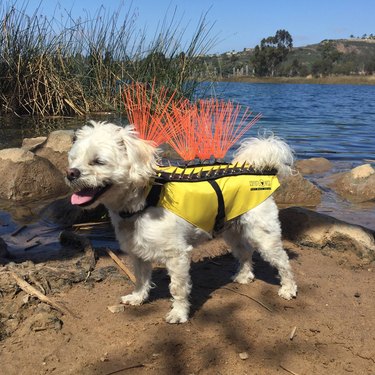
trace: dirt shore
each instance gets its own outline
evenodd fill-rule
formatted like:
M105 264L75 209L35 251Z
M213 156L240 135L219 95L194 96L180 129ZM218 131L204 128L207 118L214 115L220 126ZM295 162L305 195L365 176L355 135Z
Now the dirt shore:
M235 262L220 240L213 240L195 253L191 275L193 282L191 319L187 324L171 325L165 323L164 317L170 306L167 275L163 268L156 268L153 276L156 286L152 291L151 301L140 307L126 307L124 312L112 313L106 307L118 303L119 297L132 290L132 285L117 269L102 281L88 278L59 293L52 294L51 298L65 305L73 314L63 315L32 299L25 303L25 293L21 291L12 295L2 295L3 303L19 304L22 312L22 321L10 337L4 337L0 344L1 373L5 375L60 374L106 375L115 374L317 374L375 374L375 290L373 283L375 264L365 264L352 253L325 252L297 247L290 243L283 242L289 253L299 287L298 298L287 302L277 296L278 280L273 269L258 258L255 259L256 282L246 286L232 283L230 279L235 270ZM35 328L35 317L43 313L52 314L56 319L52 325ZM101 254L95 270L105 269L114 264L110 258Z
M316 77L308 76L310 77L232 77L220 80L226 82L232 82L255 83L283 83L306 84L341 84L364 85L375 85L375 75L371 75L367 76L363 75L358 75L354 76L338 76Z

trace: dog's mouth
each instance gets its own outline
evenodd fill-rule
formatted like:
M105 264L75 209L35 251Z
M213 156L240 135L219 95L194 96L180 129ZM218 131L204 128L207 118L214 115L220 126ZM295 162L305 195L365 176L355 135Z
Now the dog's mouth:
M108 190L111 186L112 185L108 184L106 185L101 187L89 188L85 188L72 194L71 198L71 202L73 205L77 205L83 207L88 206L94 203L102 194Z

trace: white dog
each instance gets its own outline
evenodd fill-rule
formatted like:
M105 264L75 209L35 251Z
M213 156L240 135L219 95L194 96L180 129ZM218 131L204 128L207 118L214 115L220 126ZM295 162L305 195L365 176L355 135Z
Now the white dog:
M104 204L108 209L121 249L133 258L136 281L135 291L121 298L123 304L140 305L148 298L151 287L152 261L165 263L170 277L170 292L173 298L172 308L165 318L168 323L182 323L187 321L189 316L189 295L191 290L190 267L190 256L194 245L203 240L211 239L211 234L191 224L179 216L162 207L146 205L146 197L156 174L157 167L157 149L149 142L140 139L132 126L120 127L113 124L91 122L91 126L85 126L76 133L77 138L69 154L69 168L67 172L67 179L74 192L71 203L87 207L94 207L100 203ZM273 198L269 197L261 204L225 224L223 234L239 264L239 270L232 280L245 285L253 280L252 253L255 248L264 259L277 269L280 276L281 287L278 294L285 299L290 299L296 296L297 290L287 255L282 246L278 210ZM236 153L234 161L240 163L247 162L259 171L265 168L275 168L279 174L290 174L293 157L290 149L282 140L272 136L264 139L252 138L244 141Z

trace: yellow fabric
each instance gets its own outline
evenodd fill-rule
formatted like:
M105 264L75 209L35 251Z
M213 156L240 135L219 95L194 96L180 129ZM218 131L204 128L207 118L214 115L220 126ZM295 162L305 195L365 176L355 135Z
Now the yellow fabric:
M216 192L208 181L190 182L168 182L164 184L158 204L183 218L192 224L208 232L213 231L218 210L218 201ZM271 195L280 185L276 175L239 175L237 176L225 176L215 179L221 190L224 198L225 214L225 221L231 220L250 210L260 204ZM175 167L170 167L166 168L160 168L160 171L169 172L175 171ZM211 165L206 167L199 167L194 170L198 172L202 169L207 171L213 168ZM192 172L193 167L185 171L185 175Z

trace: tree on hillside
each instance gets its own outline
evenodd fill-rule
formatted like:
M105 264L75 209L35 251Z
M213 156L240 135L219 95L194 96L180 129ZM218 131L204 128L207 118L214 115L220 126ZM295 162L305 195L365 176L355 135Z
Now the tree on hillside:
M312 67L312 74L317 75L321 74L322 75L328 75L333 73L334 66L339 60L342 55L337 49L335 44L331 42L327 41L319 45L318 50L321 56L321 59L314 63Z
M292 37L288 31L281 29L276 32L275 36L271 36L267 38L262 39L260 45L255 46L252 62L255 75L262 76L275 76L277 68L286 58L293 46L293 42Z

